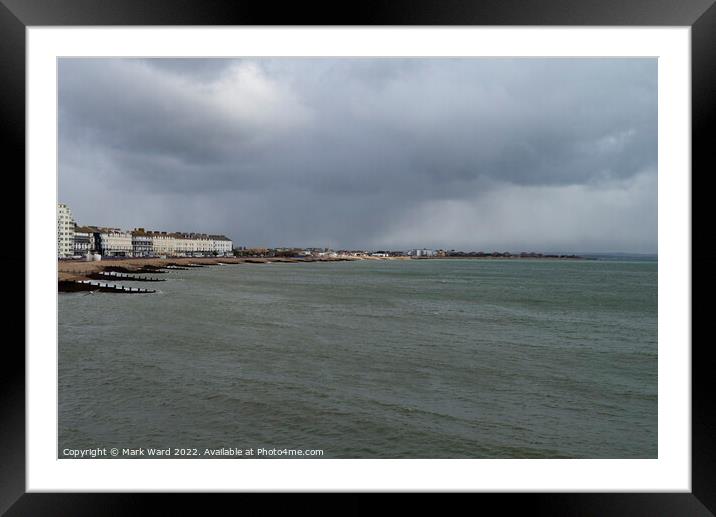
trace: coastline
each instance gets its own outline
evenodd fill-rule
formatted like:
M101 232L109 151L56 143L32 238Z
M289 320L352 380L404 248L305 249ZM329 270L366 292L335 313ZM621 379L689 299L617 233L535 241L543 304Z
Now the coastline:
M456 256L422 257L393 256L387 257L361 256L317 257L194 257L143 258L109 259L98 261L58 260L58 281L79 281L90 280L94 274L120 269L129 274L152 273L172 265L181 267L193 264L208 266L224 264L298 263L359 261L434 260L448 259L453 260L566 260L590 260L583 257L571 256L544 256L540 257L528 256L522 257L513 255L509 256L501 256L486 255L482 256Z
M408 258L398 257L323 257L319 258L287 257L204 257L200 258L184 257L173 257L169 258L144 258L108 259L97 261L62 260L58 262L58 281L66 281L89 280L91 275L100 272L109 271L113 268L123 268L128 273L152 273L154 269L163 269L170 265L183 266L194 264L205 266L224 264L241 264L327 262L335 262L365 260L404 260Z

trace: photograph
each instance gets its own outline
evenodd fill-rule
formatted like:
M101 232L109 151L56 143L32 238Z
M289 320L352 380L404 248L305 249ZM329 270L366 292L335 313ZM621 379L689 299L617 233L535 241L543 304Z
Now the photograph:
M332 495L326 510L358 515L373 511L372 494L466 494L511 512L539 515L716 515L713 389L708 344L694 334L693 319L706 310L697 294L709 291L710 278L698 274L712 258L695 245L706 218L695 207L701 179L713 160L716 0L529 2L438 0L369 3L351 11L332 4L269 5L241 0L95 3L77 0L0 0L1 118L9 191L24 197L24 211L11 220L24 229L23 274L8 269L6 293L24 313L24 346L4 347L0 436L0 516L94 516L100 506L118 515L140 513L161 496L163 512L210 513L214 494L243 506L257 497ZM55 240L54 257L44 246Z
M657 57L256 57L57 57L57 459L658 459L658 178L659 61Z

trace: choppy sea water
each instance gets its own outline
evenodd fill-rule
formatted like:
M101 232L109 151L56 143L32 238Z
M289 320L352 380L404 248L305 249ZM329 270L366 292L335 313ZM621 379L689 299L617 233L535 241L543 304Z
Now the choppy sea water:
M168 272L160 284L125 283L160 289L160 294L59 293L59 457L66 448L86 449L94 447L212 449L321 449L325 458L657 458L657 262L468 259L279 264L241 264Z

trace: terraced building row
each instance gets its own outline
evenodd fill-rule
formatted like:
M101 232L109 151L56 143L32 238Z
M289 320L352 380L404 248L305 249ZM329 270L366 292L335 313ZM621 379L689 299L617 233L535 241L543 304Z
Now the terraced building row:
M71 212L67 206L58 204L58 258L82 258L96 254L106 257L113 257L226 256L233 254L233 243L229 238L223 235L188 232L174 232L154 231L138 228L128 231L122 229L93 226L78 226L72 218Z

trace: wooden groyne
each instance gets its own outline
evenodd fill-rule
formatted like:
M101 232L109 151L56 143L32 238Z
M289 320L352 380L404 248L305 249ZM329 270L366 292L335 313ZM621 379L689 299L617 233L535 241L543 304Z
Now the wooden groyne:
M287 263L340 261L345 260L359 260L352 258L341 259L331 258L296 258L274 257L254 257L172 258L168 260L156 258L146 259L135 258L125 259L109 259L105 261L58 261L58 291L63 292L85 291L123 293L148 293L159 292L153 290L128 287L113 283L113 281L141 282L146 281L165 281L155 276L158 274L164 274L173 271L185 271L213 265Z
M58 290L61 292L75 292L88 291L93 292L95 291L111 293L138 294L145 294L156 293L155 290L133 287L129 287L116 284L112 284L88 280L66 280L58 282Z
M117 279L121 279L129 281L148 282L157 282L166 281L166 279L155 278L151 277L144 277L135 275L131 275L126 273L122 273L111 271L102 271L87 275L88 278L98 280Z
M143 266L139 268L134 269L130 269L122 266L108 266L103 268L103 271L107 272L124 273L158 273L160 274L167 273L158 267L152 266Z

